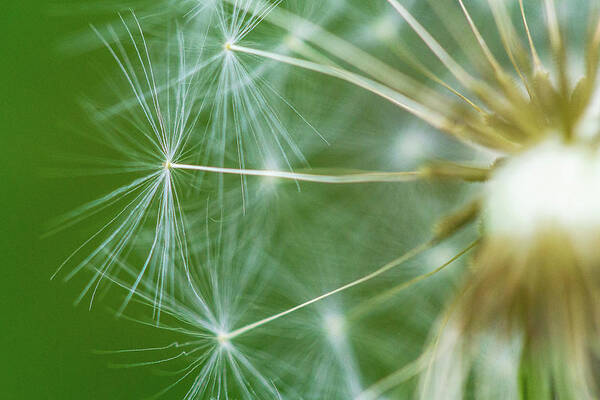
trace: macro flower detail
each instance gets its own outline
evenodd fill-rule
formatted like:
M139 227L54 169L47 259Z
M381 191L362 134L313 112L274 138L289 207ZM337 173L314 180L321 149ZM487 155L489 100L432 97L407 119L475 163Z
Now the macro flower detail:
M442 388L449 398L464 398L462 385L467 383L469 365L483 370L481 379L476 380L477 393L484 398L537 398L543 394L548 398L596 398L593 362L597 357L593 349L598 332L599 259L597 249L600 225L597 219L598 194L595 189L600 167L597 150L593 146L569 143L552 138L513 157L497 168L486 185L482 214L485 233L462 292L449 306L438 341L434 345L438 354L424 376L422 398L440 397Z
M179 390L183 399L466 399L596 399L600 292L600 150L597 143L600 132L600 10L592 1L518 0L331 1L189 0L159 4L173 14L172 21L152 24L156 11L121 13L117 23L91 28L114 60L123 80L115 84L118 102L109 106L85 103L115 159L112 172L128 176L124 185L68 215L60 223L69 226L99 213L109 219L64 264L76 263L68 279L88 268L92 277L80 296L116 287L124 292L117 313L149 308L151 313L131 316L174 340L166 346L115 351L122 357L150 357L125 366L172 366L177 377L161 394ZM448 268L473 253L467 269ZM378 132L400 129L400 137ZM580 21L584 12L589 21L584 29Z

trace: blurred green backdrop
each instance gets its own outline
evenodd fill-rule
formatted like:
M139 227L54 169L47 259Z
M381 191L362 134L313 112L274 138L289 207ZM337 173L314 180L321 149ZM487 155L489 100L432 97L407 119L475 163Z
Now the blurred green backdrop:
M71 5L81 6L85 1L53 2L41 0L1 1L0 12L0 36L1 50L0 73L2 101L0 109L2 161L0 199L2 206L0 225L2 264L2 292L0 296L2 311L0 336L3 344L0 380L0 399L130 399L148 397L164 387L148 378L148 371L143 369L122 370L107 367L111 357L94 354L92 350L134 347L127 339L146 335L148 331L134 324L116 320L100 306L89 313L86 302L74 308L73 300L78 293L78 283L65 284L59 279L51 281L50 277L73 248L73 244L81 241L81 233L74 229L42 240L46 222L90 199L79 179L50 178L47 172L57 152L65 152L65 139L73 135L68 124L81 118L76 98L97 78L93 66L82 57L71 57L58 50L67 35L87 28L88 19L83 14L66 16L59 11Z

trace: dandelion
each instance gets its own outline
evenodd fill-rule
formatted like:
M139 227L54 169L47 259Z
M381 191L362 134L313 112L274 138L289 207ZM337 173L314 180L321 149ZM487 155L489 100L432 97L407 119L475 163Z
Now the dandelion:
M120 311L125 307L147 274L161 290L156 293L155 305L158 316L164 291L173 289L173 270L177 268L188 270L189 255L186 225L178 181L182 180L177 171L198 171L216 174L218 178L216 199L223 204L222 175L231 174L241 176L241 197L245 208L247 175L302 181L332 183L392 182L410 181L419 177L419 172L378 172L362 171L339 175L332 175L261 169L246 169L241 133L250 131L257 141L261 152L268 148L265 137L258 138L255 134L271 133L285 160L286 156L277 135L287 136L287 132L242 64L229 54L231 50L227 45L213 54L207 54L202 46L192 67L188 67L185 39L182 31L177 28L174 72L170 63L159 69L153 62L146 38L138 18L132 13L130 22L121 17L122 25L132 45L135 59L131 59L113 26L107 27L113 46L92 26L117 63L133 96L133 102L127 98L108 110L94 111L109 144L132 161L126 162L127 168L117 168L112 171L117 173L145 171L150 173L68 214L61 222L75 223L85 217L117 204L121 207L108 223L77 249L65 264L98 239L100 244L66 276L67 280L89 265L94 265L94 275L79 297L78 302L91 290L91 304L104 276L117 274L113 271L114 261L135 247L149 247L143 260L137 261L139 272ZM229 20L222 3L213 8L206 7L220 22L220 36L241 40L275 5L252 8L253 13L237 13L239 7L233 6L235 20ZM181 163L185 159L225 162L229 130L236 132L231 144L237 153L238 168ZM195 143L192 133L196 128L205 109L209 109L206 123L203 137ZM131 130L142 133L142 142L131 139ZM275 159L266 152L262 158ZM148 235L137 235L145 230L152 233ZM211 74L217 74L217 81L212 81ZM196 177L200 183L204 177ZM260 112L251 111L252 106Z
M177 386L189 385L181 398L194 399L207 397L280 398L278 390L268 372L276 369L276 365L266 368L267 362L254 351L250 352L243 344L231 342L224 332L246 313L256 307L254 296L270 295L262 286L269 276L260 268L261 264L269 262L267 257L250 246L236 231L223 231L214 239L206 232L198 249L191 249L200 263L194 268L191 276L178 269L174 275L180 291L163 296L161 321L146 321L134 318L137 322L165 332L177 341L164 346L115 351L107 353L127 355L128 362L117 366L122 367L150 367L173 366L170 375L177 376L158 396L170 392ZM135 301L152 309L160 289L144 280L135 292ZM135 268L122 260L118 260L127 275L134 277L138 274ZM111 278L114 283L129 292L130 287L126 280ZM130 358L135 355L145 357L146 361L131 363ZM238 277L234 282L228 278L233 275Z
M157 350L176 350L176 355L138 365L156 365L184 358L189 361L175 385L188 378L192 383L184 398L380 398L390 391L404 397L415 391L424 399L498 398L589 399L597 397L595 372L599 282L595 247L600 227L596 209L600 196L594 185L600 176L597 142L600 20L594 3L582 1L593 18L582 49L569 42L563 10L552 0L535 2L490 0L484 5L465 1L421 2L381 0L381 4L356 5L358 12L373 12L352 42L331 29L351 6L333 2L318 13L306 3L248 0L189 2L185 28L176 30L177 73L172 77L169 61L160 69L166 76L160 84L141 25L134 15L136 33L123 23L136 56L134 64L123 48L119 35L109 28L112 44L103 38L135 96L102 113L107 119L127 115L128 130L114 124L108 138L133 160L126 167L128 172L147 171L146 175L71 214L72 219L120 204L120 211L84 247L106 230L111 232L73 271L92 265L94 276L84 294L105 279L126 289L124 305L137 296L173 322L156 321L157 326L189 338ZM368 271L334 268L336 256L326 241L311 241L306 214L269 216L273 192L254 190L276 181L292 181L298 189L323 185L314 191L354 190L361 187L412 185L421 181L474 182L470 199L438 220L428 236L401 254L377 264L371 253ZM333 144L283 91L295 72L362 93L363 98L398 109L471 149L471 156L426 162L414 170L310 170L309 155ZM476 253L452 300L444 305L422 354L404 366L388 356L403 339L397 326L382 339L372 327L366 339L357 339L361 321L375 312L401 306L408 297L424 297L417 289L470 251ZM428 141L412 134L385 143L404 157L419 159ZM425 257L436 266L407 276L399 272ZM302 225L303 238L286 241L286 227ZM439 15L443 25L428 29L423 10ZM182 180L191 185L185 199L199 212L184 214ZM330 210L309 210L321 219L315 230L326 228ZM374 226L356 230L358 242L365 242ZM299 273L318 280L320 285L298 284ZM312 250L318 255L318 268L304 265ZM541 8L544 17L535 23L529 13ZM236 190L228 191L228 177L237 178ZM397 282L386 284L380 279L396 273ZM475 220L481 224L478 234L467 228ZM288 128L292 125L302 126L302 138ZM412 350L420 352L423 342L415 339ZM272 263L270 251L287 262ZM414 48L403 37L420 40ZM235 226L233 238L223 226ZM292 249L305 243L300 256ZM374 56L379 45L386 53ZM143 142L132 137L131 126ZM495 34L486 29L491 19ZM187 62L190 51L196 63ZM214 221L220 227L210 233Z
M111 173L142 173L142 176L102 197L87 204L65 216L61 223L75 223L90 215L112 209L118 210L93 236L82 244L63 265L69 262L86 248L96 246L65 278L69 279L86 266L93 265L94 275L79 297L79 301L91 290L93 299L105 276L114 274L115 261L135 248L150 243L139 264L139 271L131 286L130 296L123 302L124 307L147 274L160 289L154 302L159 310L163 291L172 285L174 265L187 269L187 249L185 226L178 191L178 178L172 175L170 165L188 152L190 133L198 120L193 115L195 101L191 86L194 80L184 77L186 61L181 50L184 44L182 35L178 35L178 68L173 72L177 77L177 84L164 91L159 90L159 79L152 62L148 45L138 19L133 14L130 22L121 17L124 28L133 44L135 59L129 56L114 30L109 27L109 32L116 45L111 45L96 31L116 61L131 91L135 96L137 108L121 114L119 120L108 119L102 111L97 111L96 116L108 143L129 161L112 161L113 164L126 166L105 171ZM172 72L168 66L163 79L170 81ZM131 131L140 132L141 138L131 139ZM144 232L151 232L147 241Z

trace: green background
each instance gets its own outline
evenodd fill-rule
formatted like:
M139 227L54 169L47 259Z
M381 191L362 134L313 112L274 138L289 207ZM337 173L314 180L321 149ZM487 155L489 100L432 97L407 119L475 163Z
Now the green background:
M60 12L72 4L81 5L85 2L6 1L0 4L0 74L1 88L0 119L2 159L0 198L0 243L2 270L0 301L2 307L0 321L1 356L0 399L121 399L144 398L158 392L164 385L152 382L144 368L123 370L107 367L111 357L95 354L93 350L135 347L127 338L144 336L148 331L134 324L118 320L100 306L89 312L87 302L75 307L72 300L77 296L80 282L65 283L49 279L64 259L82 239L83 235L74 228L42 240L48 222L53 218L91 199L83 179L49 178L48 170L73 146L84 145L73 140L73 121L77 121L81 114L76 100L96 78L95 67L86 57L67 55L60 51L61 44L71 33L87 29L88 20L83 14L66 16Z

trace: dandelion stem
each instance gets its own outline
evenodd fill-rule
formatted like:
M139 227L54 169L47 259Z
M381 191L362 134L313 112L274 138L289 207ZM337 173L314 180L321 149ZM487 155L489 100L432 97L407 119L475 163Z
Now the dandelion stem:
M402 382L418 374L420 370L422 370L427 361L427 360L424 356L428 354L426 353L422 356L389 375L378 381L358 395L354 400L375 400L381 397L382 394L395 387L400 382Z
M358 74L333 66L320 64L271 52L245 47L234 44L227 44L227 49L232 51L244 53L266 58L276 61L337 78L348 82L373 93L395 104L435 127L446 132L451 132L452 124L444 117L436 113L417 102L391 88L373 80Z
M539 71L543 69L542 64L535 46L529 26L526 15L524 7L523 0L519 0L519 3L521 14L523 21L530 48L534 64L536 70Z
M404 263L434 246L437 241L431 240L414 248L400 257L390 262L373 272L356 280L301 304L282 312L250 324L238 329L223 335L224 338L230 340L247 332L256 328L285 316L295 311L299 310L319 301L363 283L375 278L388 271Z
M310 21L281 7L277 7L271 10L264 18L272 24L288 31L300 40L308 42L323 50L368 75L396 89L401 85L417 86L425 88L409 76L402 73L379 59L364 51L340 37L326 30L321 26ZM246 12L255 13L254 9L249 4L244 4L236 0L225 0Z
M299 173L284 171L225 168L208 166L171 163L168 166L175 169L184 169L246 176L259 176L286 179L300 181L324 183L339 184L364 183L373 182L405 182L417 180L423 173L419 171L393 172L365 172L342 175L326 175Z
M390 45L388 42L388 48L396 55L413 68L434 82L440 85L462 100L471 107L478 113L482 115L486 115L485 111L473 101L465 95L447 83L417 59L399 40Z
M591 39L590 46L589 55L586 59L587 67L588 74L587 74L590 84L591 88L595 87L595 82L597 81L598 71L600 38L600 19L597 20Z
M331 59L320 52L316 49L312 47L304 41L294 36L290 36L287 37L285 42L288 48L292 50L295 53L303 57L308 60L322 64L337 67L340 65Z
M500 74L504 73L503 72L502 68L494 56L473 20L465 5L464 4L463 0L458 0L459 4L468 23L484 55L496 73Z
M546 12L547 23L548 31L550 39L551 44L556 54L561 53L563 45L557 13L555 5L554 0L544 0L544 4Z
M404 93L418 93L429 100L433 104L443 105L445 100L439 97L436 92L431 92L428 87L415 80L368 53L317 25L285 9L278 8L273 10L266 18L271 23L284 29L289 30L292 35L298 35L297 42L309 42L321 49L370 76L396 90L400 90ZM478 112L485 113L471 101L457 91L453 89L446 83L437 78L436 82L441 84L470 105ZM289 28L302 25L303 29L291 30ZM410 56L407 61L414 62L414 57Z
M405 289L414 285L438 273L470 251L480 242L480 239L478 238L442 265L427 273L415 277L406 282L403 283L383 292L378 295L367 300L355 308L348 314L347 319L357 319L365 315L365 313L373 307L386 301Z
M574 122L571 115L568 101L566 101L570 95L570 87L567 69L567 57L565 44L558 19L556 6L554 0L544 0L547 22L548 31L551 47L553 51L558 70L558 78L559 88L562 95L561 100L561 106L560 111L563 116L562 121L567 139L571 139L574 134L573 130L574 126Z
M594 32L592 42L592 46L595 50L597 48L600 43L600 19L598 19Z
M393 7L430 49L434 54L462 84L469 88L473 87L476 80L465 71L433 37L408 11L405 7L400 4L397 0L387 0L389 4Z
M516 36L514 25L512 23L505 5L501 2L494 0L488 0L489 6L496 22L496 23L504 49L515 71L523 83L530 96L532 96L532 89L529 82L523 73L517 59L516 54L524 54L521 47L518 45L519 41ZM499 79L503 85L507 86L506 78L503 74Z
M427 379L429 379L429 372L441 339L442 333L445 329L456 306L456 302L445 311L437 333L432 343L428 345L422 353L420 357L387 376L374 383L353 400L374 400L380 398L382 394L395 387L400 383L413 377L425 369L427 369Z

